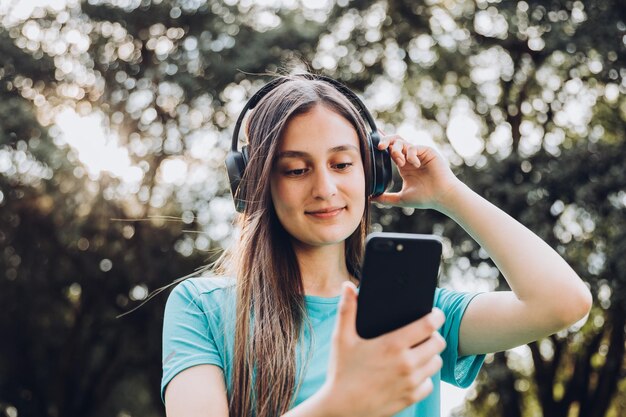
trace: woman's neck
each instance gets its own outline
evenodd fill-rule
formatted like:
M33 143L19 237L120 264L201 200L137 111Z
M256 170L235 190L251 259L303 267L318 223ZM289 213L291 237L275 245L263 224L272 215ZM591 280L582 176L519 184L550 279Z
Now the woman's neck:
M341 284L347 280L354 280L347 269L345 255L344 244L343 242L336 245L332 245L319 247L305 247L301 245L293 245L299 265L305 294L326 297L332 297L341 294Z

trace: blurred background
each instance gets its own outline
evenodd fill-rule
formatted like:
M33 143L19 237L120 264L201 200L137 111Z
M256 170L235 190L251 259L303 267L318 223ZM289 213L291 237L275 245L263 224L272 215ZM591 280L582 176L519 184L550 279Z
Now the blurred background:
M589 317L569 329L539 342L490 356L476 383L468 391L446 391L443 401L444 416L549 417L626 416L625 342L626 298L626 1L388 0L226 0L0 0L0 416L101 417L164 416L160 395L162 316L167 290L131 314L115 318L137 306L154 291L214 260L236 235L231 223L235 215L223 165L235 119L244 103L268 78L265 73L309 70L341 79L362 97L386 133L400 133L409 141L437 146L463 181L540 235L570 262L594 293L594 306ZM441 285L462 290L504 289L507 285L484 252L457 226L436 212L376 208L373 215L373 230L433 233L444 236L445 246Z

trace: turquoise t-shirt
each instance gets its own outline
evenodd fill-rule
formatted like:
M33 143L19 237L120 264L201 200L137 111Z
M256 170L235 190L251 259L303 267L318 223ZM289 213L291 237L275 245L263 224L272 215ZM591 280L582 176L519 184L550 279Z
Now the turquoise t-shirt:
M233 279L209 277L188 279L177 285L169 296L165 310L163 333L163 372L161 391L162 398L167 385L176 374L192 366L203 364L218 365L224 372L226 381L230 380L232 369L232 358L234 334L235 300L235 283ZM442 355L443 367L433 378L434 390L427 398L403 410L393 417L440 417L440 381L444 381L460 387L467 387L473 382L484 360L485 355L458 357L458 336L460 323L465 309L475 294L461 293L438 288L435 295L434 305L444 312L446 321L439 331L448 343ZM298 375L304 372L304 377L295 399L295 406L313 395L323 384L325 380L332 333L335 325L339 296L328 298L313 296L305 296L306 307L313 334L305 325L296 358ZM308 358L306 369L302 368L302 357Z

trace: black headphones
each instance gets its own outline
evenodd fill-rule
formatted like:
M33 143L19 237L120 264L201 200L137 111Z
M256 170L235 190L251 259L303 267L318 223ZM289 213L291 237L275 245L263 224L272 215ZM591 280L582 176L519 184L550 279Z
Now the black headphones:
M377 148L380 138L376 125L373 118L363 103L354 92L340 82L326 76L310 74L301 74L297 76L306 79L323 81L330 84L352 102L369 125L371 129L367 136L367 146L370 153L372 178L369 196L375 197L382 194L391 185L392 175L391 160L388 150L381 150ZM239 186L248 162L248 147L244 146L241 152L237 150L240 128L245 115L248 111L252 109L272 90L283 83L291 80L287 78L276 78L257 91L245 105L237 120L232 138L231 149L225 160L228 175L236 210L240 213L244 211L246 202L244 196L239 195Z

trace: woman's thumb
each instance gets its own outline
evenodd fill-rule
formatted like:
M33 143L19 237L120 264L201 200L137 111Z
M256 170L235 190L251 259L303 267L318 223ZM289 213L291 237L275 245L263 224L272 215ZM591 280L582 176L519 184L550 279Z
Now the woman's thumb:
M380 204L387 205L395 205L399 203L400 199L400 193L396 192L394 193L385 193L378 196L374 198L372 198L372 201Z
M343 283L342 288L341 299L339 305L338 319L336 324L337 330L341 335L356 334L356 317L357 297L356 288L352 282L347 281Z

